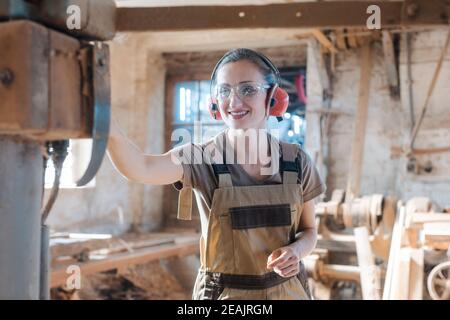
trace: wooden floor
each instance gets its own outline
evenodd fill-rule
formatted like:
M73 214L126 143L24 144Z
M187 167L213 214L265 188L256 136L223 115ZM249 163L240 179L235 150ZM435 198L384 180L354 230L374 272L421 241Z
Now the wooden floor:
M72 274L68 270L69 266L74 265L78 266L82 274L86 275L103 271L114 269L120 270L131 265L146 263L152 261L176 256L180 257L199 253L199 242L200 234L191 229L176 229L172 228L157 232L138 234L125 234L119 237L113 235L110 239L70 240L70 234L58 234L51 237L51 287L56 287L65 284L67 279Z

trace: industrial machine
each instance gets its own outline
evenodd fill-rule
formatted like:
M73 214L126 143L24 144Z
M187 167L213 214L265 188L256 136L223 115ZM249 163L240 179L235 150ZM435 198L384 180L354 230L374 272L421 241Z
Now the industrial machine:
M66 153L69 139L91 138L93 142L90 162L83 176L78 179L77 186L85 185L94 177L100 166L106 150L110 117L109 47L102 42L113 38L115 31L115 2L111 0L91 1L86 0L70 1L35 1L0 0L0 178L3 182L0 193L0 299L49 299L48 277L49 265L49 232L45 221L56 197L61 169ZM50 156L55 164L55 182L49 202L41 208L45 163Z

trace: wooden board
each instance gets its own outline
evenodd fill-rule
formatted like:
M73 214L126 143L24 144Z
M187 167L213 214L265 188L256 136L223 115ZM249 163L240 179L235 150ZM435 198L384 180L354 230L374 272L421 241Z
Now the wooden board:
M247 28L324 28L347 27L359 27L366 28L368 15L367 11L368 5L366 1L308 1L306 2L259 5L224 5L194 6L138 7L119 7L117 11L116 26L117 31L154 31ZM410 20L403 11L403 1L377 1L369 3L379 6L381 12L380 21L383 28L390 26L411 25L448 25L447 16L447 9L443 1L431 1L421 2L421 6L416 15Z
M421 249L412 249L410 256L411 257L410 266L409 292L408 300L423 300L423 288L424 266L424 251Z
M190 237L178 241L174 244L166 244L154 247L144 249L136 250L133 252L121 253L112 255L107 258L98 260L93 260L81 263L79 262L75 263L80 269L82 276L94 273L108 270L125 268L134 264L140 264L176 256L180 257L198 253L199 250L198 237ZM67 273L67 265L54 268L51 272L51 287L65 285L67 278L71 275Z
M421 300L423 296L423 286L424 264L424 251L421 249L415 249L407 247L399 249L399 262L398 267L395 271L392 286L392 290L391 299L400 300Z
M400 263L400 258L399 260L401 246L403 235L403 229L405 221L406 211L405 205L401 207L393 228L392 238L386 275L384 284L383 295L383 300L388 300L393 299L393 289L395 285L394 280L397 276L398 271L398 267Z
M317 29L314 29L311 31L314 36L321 44L323 46L330 52L332 53L336 53L338 52L337 50L330 40L325 36L321 30Z
M354 122L354 130L353 134L351 158L349 165L350 166L346 192L346 201L349 201L358 196L360 191L360 182L364 152L364 145L369 104L370 84L372 67L371 54L371 46L368 45L361 48L360 55L360 72L358 101L357 112Z
M354 229L357 254L360 271L361 284L363 299L366 300L380 300L380 282L378 268L375 264L374 258L370 244L368 231L367 227L358 227Z

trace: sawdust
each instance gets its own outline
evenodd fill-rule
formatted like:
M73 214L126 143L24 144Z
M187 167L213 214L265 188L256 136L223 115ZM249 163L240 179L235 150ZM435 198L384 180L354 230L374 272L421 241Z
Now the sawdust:
M157 260L146 264L137 265L129 267L123 271L112 270L105 272L97 273L85 276L82 280L81 289L66 291L61 287L52 289L51 294L52 299L61 300L131 300L173 300L190 299L190 292L186 292L179 283L175 276L171 275Z

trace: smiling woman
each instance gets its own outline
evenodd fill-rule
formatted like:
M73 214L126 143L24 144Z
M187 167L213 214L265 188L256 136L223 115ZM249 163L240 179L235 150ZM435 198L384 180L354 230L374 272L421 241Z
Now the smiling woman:
M195 192L202 228L200 243L200 268L194 288L193 299L309 299L310 295L302 259L312 251L316 242L316 234L313 199L326 190L311 159L299 145L281 141L266 129L269 116L281 117L286 110L288 102L286 92L279 87L279 72L267 57L248 49L236 49L228 52L221 58L212 72L210 112L214 119L222 119L227 127L211 139L201 144L191 143L176 147L163 155L143 155L128 143L117 127L113 125L108 150L111 159L122 174L131 180L144 183L157 184L173 184L180 192L178 208L178 218L191 219L192 199L191 190Z

